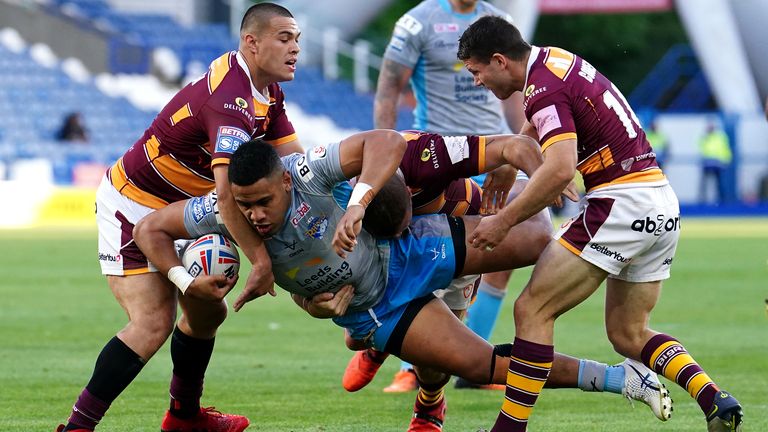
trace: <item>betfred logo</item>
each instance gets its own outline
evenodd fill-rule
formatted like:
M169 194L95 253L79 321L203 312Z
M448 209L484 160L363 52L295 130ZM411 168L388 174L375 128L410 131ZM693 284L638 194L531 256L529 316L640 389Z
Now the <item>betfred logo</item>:
M657 236L661 235L664 232L670 232L680 230L680 220L679 216L667 218L663 215L657 215L655 219L651 219L650 217L645 217L645 219L639 219L634 221L631 225L631 230L638 232L643 232Z

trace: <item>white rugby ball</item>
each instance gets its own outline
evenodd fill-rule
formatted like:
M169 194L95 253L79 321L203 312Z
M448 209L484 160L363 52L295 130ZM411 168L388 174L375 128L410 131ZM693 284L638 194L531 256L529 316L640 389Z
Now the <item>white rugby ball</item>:
M225 236L217 234L207 234L194 241L185 248L181 257L183 266L187 270L189 274L195 277L202 274L209 275L223 274L230 278L238 274L240 265L239 258L239 254L236 247L232 241Z

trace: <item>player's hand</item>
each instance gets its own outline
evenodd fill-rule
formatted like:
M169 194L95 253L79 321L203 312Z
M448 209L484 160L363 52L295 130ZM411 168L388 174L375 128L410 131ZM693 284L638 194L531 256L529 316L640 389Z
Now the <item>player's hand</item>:
M511 227L500 215L487 216L482 218L477 226L470 236L470 246L481 249L488 252L492 251L494 247L501 243L509 231Z
M564 190L558 197L553 204L558 208L562 208L564 204L563 196L567 197L570 201L574 202L578 202L580 198L579 196L578 189L573 179Z
M482 197L482 201L480 210L481 214L494 214L505 205L508 194L514 183L517 175L517 170L510 165L503 165L488 173L482 186L483 192Z
M271 270L271 266L258 266L254 264L250 272L243 290L233 304L233 309L237 312L248 302L269 293L272 297L277 296L274 287L274 276Z
M317 294L307 301L306 308L307 312L312 316L316 318L332 318L344 315L354 296L354 287L350 285L345 285L340 290L335 293L328 292Z
M196 277L186 290L185 295L208 301L217 302L221 301L232 289L235 285L238 279L238 274L232 278L228 278L224 275L207 275L201 274Z
M357 236L360 232L362 228L362 221L365 214L365 209L359 205L348 206L347 210L338 223L332 242L335 251L341 258L346 258L347 252L352 252L357 243Z

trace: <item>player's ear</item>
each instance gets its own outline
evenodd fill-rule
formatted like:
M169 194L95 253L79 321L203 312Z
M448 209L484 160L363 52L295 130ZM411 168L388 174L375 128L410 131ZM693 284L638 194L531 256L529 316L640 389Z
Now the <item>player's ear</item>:
M492 63L497 63L495 64L503 69L506 65L508 59L503 54L499 53L494 53L490 59Z
M289 171L285 170L283 173L283 186L286 192L290 192L292 188L292 179L291 175Z

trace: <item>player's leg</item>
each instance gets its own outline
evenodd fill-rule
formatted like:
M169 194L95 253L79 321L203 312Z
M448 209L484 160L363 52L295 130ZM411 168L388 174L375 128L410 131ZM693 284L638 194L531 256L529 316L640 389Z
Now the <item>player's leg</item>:
M647 328L651 311L659 298L661 289L661 281L636 283L610 278L607 283L606 302L606 327L609 339L618 353L640 361L671 381L675 382L687 391L696 401L707 418L710 432L736 430L741 425L742 409L738 401L727 393L722 391L692 357L681 343L671 336ZM652 382L641 382L634 390L641 393L644 389L643 385L659 385Z
M507 287L512 271L502 271L483 275L475 300L468 310L466 323L468 327L485 340L489 340L499 314L503 300L507 292ZM539 230L543 236L552 236L552 225L548 210L545 209L530 219L536 223L529 225L534 229ZM520 193L528 182L527 176L519 174L510 192L508 200L512 199ZM534 243L542 246L540 252L544 246L540 243ZM457 388L461 386L457 380Z
M165 277L153 272L146 258L133 241L132 232L136 222L154 211L122 196L105 177L97 190L97 223L99 231L98 246L100 265L115 298L128 316L129 323L104 346L96 361L92 376L73 407L69 422L63 430L82 429L93 430L114 400L128 386L171 333L176 316L176 289Z
M162 423L161 430L165 431L190 430L233 431L243 431L250 423L247 418L237 415L219 413L208 408L201 408L200 401L203 390L204 376L213 351L216 332L227 316L227 306L225 301L213 302L186 296L179 296L179 303L182 309L182 315L173 333L171 341L171 356L173 364L173 372L170 385L170 407Z
M176 306L176 288L157 272L129 276L109 276L108 281L114 295L129 318L129 323L104 346L96 361L93 373L88 383L75 404L65 430L78 429L94 429L111 404L139 373L145 364L163 344L171 332L175 318Z

